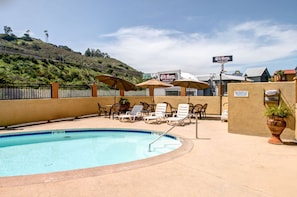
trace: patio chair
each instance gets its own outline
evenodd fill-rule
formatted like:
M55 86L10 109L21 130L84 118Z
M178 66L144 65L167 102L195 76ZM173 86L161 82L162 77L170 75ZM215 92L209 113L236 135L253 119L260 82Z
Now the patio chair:
M189 105L189 115L192 117L193 116L194 104L192 103L188 103Z
M143 117L143 118L146 124L147 123L148 123L153 120L160 124L163 118L164 119L165 119L167 104L165 103L157 103L156 107L155 112L151 112L148 116Z
M101 104L99 103L97 103L98 109L98 114L100 117L103 112L105 117L106 116L108 112L107 111L106 107L101 106Z
M192 113L194 108L194 104L192 103L188 103L189 105L189 112Z
M201 104L196 104L193 109L193 115L198 116L199 116L199 119L203 118L202 117L202 113L203 105Z
M173 107L170 103L166 102L162 102L166 104L167 104L166 113L166 114L172 116L175 112L176 114L177 108Z
M126 114L119 115L118 117L120 121L124 121L126 119L130 120L130 122L134 122L136 119L137 118L141 118L142 116L143 105L134 105L131 111L127 111Z
M172 123L177 122L176 124L181 125L185 125L185 119L189 119L189 123L191 123L191 121L189 111L189 104L179 104L178 107L177 111L172 117L168 117L167 119L167 123L170 124L174 124Z
M223 122L228 121L228 103L224 103L223 106L224 109L221 115L221 121Z
M208 105L206 102L203 106L201 114L203 118L206 118L206 110Z
M120 104L118 103L116 103L112 105L110 109L109 116L110 118L114 119L114 118L120 115ZM117 116L115 116L116 114Z
M151 106L147 103L145 102L140 102L141 105L143 105L143 111L142 109L143 113L150 114L148 113L152 112Z

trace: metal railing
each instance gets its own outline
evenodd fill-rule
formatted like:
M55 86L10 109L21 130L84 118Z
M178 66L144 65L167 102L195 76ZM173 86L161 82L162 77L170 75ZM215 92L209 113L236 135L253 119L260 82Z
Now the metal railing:
M192 118L191 117L192 114L189 114L189 115L182 119L177 122L176 124L172 125L172 127L160 134L155 140L150 143L149 142L149 146L148 150L149 152L153 151L151 149L152 144L154 144L156 142L162 137L167 134L178 125L182 125L184 121L188 118ZM198 137L198 118L197 114L195 115L196 123L195 121L196 127L196 139L200 139ZM191 124L191 119L190 122Z
M64 98L81 97L92 97L91 87L87 85L66 85L60 84L59 86L58 95L59 93L59 98Z
M18 83L13 84L0 84L0 100L7 100L28 99L35 99L52 98L52 84L40 84ZM86 97L92 97L92 87L89 85L71 85L59 84L58 91L58 97L61 98ZM97 96L120 96L120 90L110 90L97 90ZM136 91L125 91L125 95L130 96L146 96L146 91L144 90Z
M0 84L0 100L6 100L25 99L34 99L47 98L51 98L51 85L49 84Z
M173 126L166 131L161 134L160 136L150 143L149 142L149 147L148 151L151 152L152 151L151 148L152 144L154 144L156 142L162 137L168 133L179 124L174 124Z

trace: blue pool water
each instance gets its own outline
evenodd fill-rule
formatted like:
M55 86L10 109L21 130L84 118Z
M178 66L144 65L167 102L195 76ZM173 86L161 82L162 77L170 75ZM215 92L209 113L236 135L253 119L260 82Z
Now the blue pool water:
M174 137L168 135L163 137L152 145L152 152L148 151L148 145L158 137L158 135L148 131L138 130L108 129L86 129L82 130L64 130L44 131L24 133L0 134L0 177L37 174L95 167L121 163L143 159L166 153L174 150L181 146L181 142Z

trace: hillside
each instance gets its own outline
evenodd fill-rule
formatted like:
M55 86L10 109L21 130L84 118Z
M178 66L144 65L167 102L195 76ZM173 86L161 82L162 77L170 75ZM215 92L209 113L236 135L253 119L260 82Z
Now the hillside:
M104 53L99 52L96 56L87 56L77 52L75 52L66 46L58 46L36 39L26 36L20 38L6 34L0 34L0 83L48 83L57 82L63 84L82 85L94 83L99 83L95 76L102 74L112 74L130 81L134 83L140 82L142 77L142 73L120 61L110 57Z

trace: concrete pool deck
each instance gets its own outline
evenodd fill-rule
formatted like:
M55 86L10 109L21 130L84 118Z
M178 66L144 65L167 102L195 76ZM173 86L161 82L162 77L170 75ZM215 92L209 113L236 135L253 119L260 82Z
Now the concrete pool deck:
M119 196L186 196L212 196L260 196L297 196L297 147L295 143L286 143L286 145L272 145L267 142L268 138L227 133L227 123L216 120L199 120L198 127L198 133L199 139L195 139L197 126L193 123L189 125L176 127L170 133L187 139L194 145L183 154L160 162L134 168L130 166L117 171L110 170L105 173L91 173L87 176L81 176L55 180L49 173L47 181L22 184L9 185L5 178L0 178L0 197L27 196ZM16 128L12 130L0 130L0 133L70 128L132 128L159 131L165 131L171 127L165 123L158 124L147 124L142 121L137 121L133 123L122 122L102 117L85 118Z

